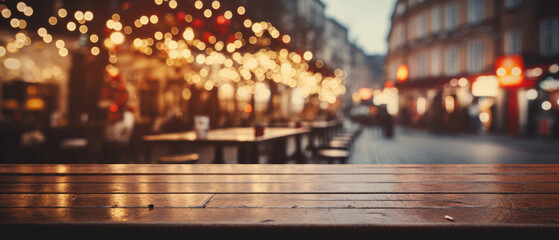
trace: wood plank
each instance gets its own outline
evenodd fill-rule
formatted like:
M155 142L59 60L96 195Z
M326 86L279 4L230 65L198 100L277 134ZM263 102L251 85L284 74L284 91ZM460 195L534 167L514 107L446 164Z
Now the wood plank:
M300 194L296 195L286 194L219 194L215 195L201 194L0 194L1 203L0 208L88 208L92 207L109 208L142 208L152 204L158 207L167 208L285 208L366 208L374 209L379 208L551 208L559 208L559 194L532 194L528 195L514 194L353 194L349 195L341 194Z
M104 208L144 208L151 204L161 207L202 208L214 196L209 194L0 194L0 208L89 208L93 207Z
M112 183L219 183L224 182L235 183L312 183L316 182L339 183L395 183L400 182L441 183L472 182L488 183L507 182L511 183L528 182L538 182L559 183L559 175L555 174L544 174L538 175L517 173L519 174L454 174L438 175L416 174L399 174L395 175L383 174L325 175L212 175L211 174L205 175L67 175L63 176L55 175L0 175L0 183Z
M349 195L345 194L300 194L296 195L286 194L256 194L252 195L236 194L216 194L206 206L209 208L357 208L373 209L380 208L546 208L553 209L559 207L559 194L531 194L527 195L517 194L353 194Z
M474 174L513 174L517 173L534 174L559 174L559 165L206 165L202 164L188 165L147 165L143 164L115 165L90 164L60 165L49 165L31 164L27 165L9 164L2 164L0 167L0 174L7 175L30 174L49 174L60 175L83 174L130 174L134 175L157 174L180 174L191 175L214 174L240 175L249 174L296 174L309 175L332 174L405 174L413 173L420 174L454 174L458 173L465 174L469 173Z
M489 226L521 225L527 228L531 226L542 226L559 227L559 209L512 209L458 208L436 209L308 209L301 208L289 209L227 208L156 208L151 209L147 208L8 208L0 209L0 224L7 223L17 224L40 223L46 223L50 224L63 223L69 224L86 223L90 224L97 223L157 223L158 225L173 224L187 225L191 224L236 225L253 225L282 224L293 225L310 224L314 225L333 224L340 226L355 224L373 227L386 226L406 226L420 224L439 227L478 224ZM451 216L455 221L448 221L444 216Z
M24 183L0 183L0 193L127 193L131 194L144 193L203 193L207 194L224 193L244 193L248 194L257 193L290 193L294 194L309 193L366 193L370 194L377 193L512 193L516 194L541 193L559 194L559 183L553 183L323 183L316 183L59 183L30 184Z

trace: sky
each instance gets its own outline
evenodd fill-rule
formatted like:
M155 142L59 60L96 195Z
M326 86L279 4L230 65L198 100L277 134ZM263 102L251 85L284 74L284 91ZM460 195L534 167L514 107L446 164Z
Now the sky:
M368 54L386 54L387 48L386 38L390 27L390 18L395 0L321 0L327 5L326 12L327 16L337 19L341 23L349 29L350 37L350 41L355 42Z

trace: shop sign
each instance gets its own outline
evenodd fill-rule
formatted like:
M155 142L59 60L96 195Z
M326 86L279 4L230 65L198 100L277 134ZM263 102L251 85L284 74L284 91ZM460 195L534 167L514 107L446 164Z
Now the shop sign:
M549 77L543 80L539 83L539 87L543 90L548 91L554 91L559 90L559 79Z
M495 72L498 79L500 87L517 87L523 84L524 78L524 64L523 59L521 55L506 55L508 56L503 56L496 59L495 66Z

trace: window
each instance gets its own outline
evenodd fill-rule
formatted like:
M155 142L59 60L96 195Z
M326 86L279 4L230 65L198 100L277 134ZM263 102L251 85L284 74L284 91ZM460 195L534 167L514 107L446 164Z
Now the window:
M468 61L467 68L469 73L478 73L482 71L483 71L484 61L484 49L483 42L479 41L473 41L475 42L471 42L468 46Z
M417 28L418 33L417 34L418 38L422 38L425 37L427 29L427 22L426 15L420 15L417 22L418 24Z
M447 5L445 13L445 29L449 31L456 29L458 25L458 7L456 3Z
M542 56L554 56L559 54L559 17L543 20L540 27L540 50Z
M436 33L440 32L441 28L441 16L442 18L441 9L438 7L434 8L433 7L431 14L431 31L432 33Z
M458 48L456 47L451 47L446 49L445 54L445 75L449 76L453 76L457 74L458 74Z
M504 41L504 50L505 54L512 54L521 53L522 49L521 42L522 37L521 32L520 30L513 30L511 31L507 31L505 34Z
M439 49L435 49L431 51L430 62L430 66L431 76L439 76L441 73L440 51Z
M513 9L519 8L521 6L522 2L522 0L505 0L505 7L510 10Z
M482 21L483 20L484 10L484 0L468 0L468 22L472 24L478 23Z
M418 57L418 77L421 78L426 77L427 75L427 58L426 54L420 54Z
M396 30L397 38L396 43L397 47L404 45L405 41L405 27L403 25L399 25Z

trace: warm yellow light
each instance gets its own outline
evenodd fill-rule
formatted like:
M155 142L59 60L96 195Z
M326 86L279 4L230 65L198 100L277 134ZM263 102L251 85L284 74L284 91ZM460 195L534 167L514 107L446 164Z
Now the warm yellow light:
M62 8L58 10L58 14L60 18L65 18L67 15L67 11L64 9Z
M83 19L84 17L84 13L81 11L76 11L74 15L74 18L79 21Z
M17 3L16 7L18 11L23 12L27 6L24 2L20 2L18 3Z
M69 31L73 31L76 30L76 24L73 22L68 22L67 27L67 28Z
M220 7L220 2L216 0L217 1L213 1L212 4L212 8L217 9L221 8Z
M87 21L92 21L94 17L93 13L90 11L86 11L84 14L84 19Z
M233 16L232 12L228 10L228 12L227 10L224 14L224 17L227 19L231 19Z
M157 5L161 5L163 2L163 0L155 0L155 2Z
M496 73L497 73L497 76L502 77L506 75L506 69L505 69L501 67L500 69L499 67Z
M157 24L159 19L158 18L156 15L152 15L150 18L150 22L153 24Z
M114 44L119 45L123 43L125 39L125 35L120 32L114 32L110 35L110 39Z
M406 64L403 65L399 66L396 73L396 77L399 82L404 82L408 80L409 74L409 70Z
M122 23L118 22L114 22L114 27L113 29L117 31L121 31L123 26Z
M206 18L210 18L212 15L212 11L210 9L206 9L204 12L204 15Z
M173 0L169 1L169 6L172 10L173 9L177 8L177 1Z
M511 72L514 76L520 76L522 72L522 70L518 67L514 67Z
M6 8L2 10L1 13L3 17L7 19L7 18L11 17L11 11L8 9Z
M242 6L241 6L237 8L237 13L240 15L244 15L246 11L246 9Z
M65 44L66 43L62 40L58 40L55 42L55 46L58 48L64 48Z
M65 57L68 55L68 50L66 48L63 48L59 49L59 54L60 56Z
M196 9L201 9L203 6L203 2L199 0L194 3L196 4L194 4Z
M43 37L47 34L47 30L45 28L41 27L42 28L39 28L37 32L39 33L37 34L41 37Z
M19 26L17 26L21 29L25 29L27 25L27 22L25 20L21 19L20 21L19 19Z
M2 46L0 46L0 57L4 57L6 53L6 48L5 48Z
M100 51L101 50L97 47L92 47L91 50L92 55L96 56L99 55Z
M14 28L15 28L19 27L20 23L20 21L18 19L14 18L10 20L10 26Z
M282 41L287 44L288 43L290 43L291 39L292 38L288 35L284 35L282 38Z
M52 36L53 35L47 34L43 37L43 41L48 44L48 43L52 42L53 39Z
M30 16L33 14L33 9L30 7L26 7L23 12L25 14L23 15Z
M128 35L130 35L132 32L133 31L131 27L130 26L126 26L124 29L124 33Z
M259 23L255 23L252 25L252 29L254 33L258 33L262 31L262 25Z
M52 25L56 25L57 23L57 18L53 16L51 16L48 20L49 24Z
M303 56L306 61L310 61L313 57L313 56L312 52L308 51L306 51Z
M99 38L96 34L92 34L90 37L90 41L93 43L97 43L99 39Z
M184 31L183 36L183 38L188 41L192 41L194 38L194 33L192 29L193 28L188 28Z
M198 64L202 64L205 63L206 58L205 57L205 56L201 54L196 57L196 61Z
M84 34L87 33L88 29L89 28L85 25L81 25L79 28L80 33Z
M149 20L150 19L146 16L141 16L140 19L141 24L144 25L148 24Z
M250 19L246 19L243 23L243 24L246 28L250 28L252 25L252 21Z
M16 70L21 68L21 63L19 59L13 58L8 58L4 61L4 65L7 69Z

